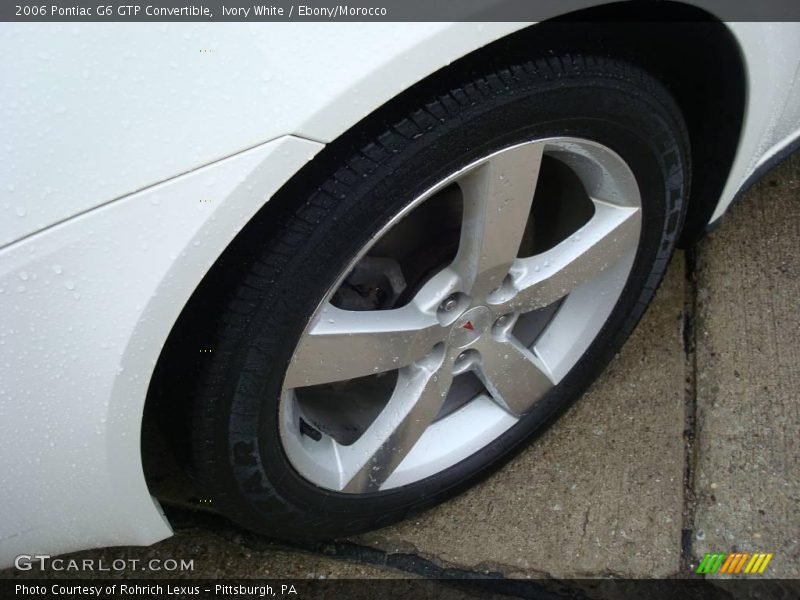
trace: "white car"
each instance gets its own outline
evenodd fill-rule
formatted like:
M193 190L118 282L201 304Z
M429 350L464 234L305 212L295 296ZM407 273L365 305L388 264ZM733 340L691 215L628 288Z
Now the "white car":
M722 23L691 7L663 2L663 11L678 10L679 22L606 24L593 19L531 23L369 23L1 24L0 38L0 566L20 554L57 553L98 546L152 544L172 532L149 488L141 456L151 434L142 425L145 410L213 508L244 526L282 539L333 538L389 524L452 496L496 468L580 396L624 342L652 298L677 244L690 244L719 220L740 191L793 149L800 137L800 25L793 23Z

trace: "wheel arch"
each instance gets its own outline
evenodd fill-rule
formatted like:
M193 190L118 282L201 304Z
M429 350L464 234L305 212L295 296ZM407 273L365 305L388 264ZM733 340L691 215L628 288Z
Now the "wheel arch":
M745 110L746 84L744 61L737 41L727 26L700 9L678 2L647 3L647 8L639 8L639 3L615 2L575 12L516 31L469 54L417 82L341 134L289 180L241 230L198 285L169 334L157 362L148 389L142 433L142 451L145 472L152 492L160 492L153 479L152 448L158 447L159 431L170 425L172 448L180 463L187 464L189 434L187 381L193 381L205 358L195 350L210 345L208 314L217 314L230 299L227 294L232 282L242 276L255 246L278 227L283 213L291 209L295 199L309 192L338 158L383 130L415 104L450 81L506 61L563 52L608 55L635 63L649 70L671 90L687 120L693 157L692 191L681 243L689 244L701 236L724 187L737 150ZM674 43L674 35L680 35L680 43ZM659 22L641 26L649 20Z

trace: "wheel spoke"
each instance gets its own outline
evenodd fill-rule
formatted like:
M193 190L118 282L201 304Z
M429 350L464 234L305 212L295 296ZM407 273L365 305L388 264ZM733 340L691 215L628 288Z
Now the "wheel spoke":
M452 382L452 361L445 358L445 351L441 348L429 356L400 370L397 385L387 404L375 420L353 445L339 447L339 456L343 490L350 493L376 491L400 464L438 414Z
M548 251L532 257L517 260L512 269L512 280L510 285L503 288L489 298L489 303L505 311L527 312L548 306L606 270L637 247L639 237L641 216L640 208L625 207L594 200L595 214L588 223L572 236Z
M526 348L515 338L510 336L502 339L487 336L474 347L480 352L480 359L477 363L477 374L495 401L515 416L523 415L554 385L548 369L544 362L530 350Z
M453 265L462 278L464 288L475 298L482 298L500 285L517 256L530 210L535 189L544 145L540 143L527 143L504 150L492 156L489 160L467 174L459 182L464 199L463 220L459 249Z
M292 388L345 380L401 368L430 353L434 345L443 339L445 332L435 316L420 310L416 304L412 303L402 308L382 311L347 311L328 305L321 313L318 319L300 340L286 374L284 388Z

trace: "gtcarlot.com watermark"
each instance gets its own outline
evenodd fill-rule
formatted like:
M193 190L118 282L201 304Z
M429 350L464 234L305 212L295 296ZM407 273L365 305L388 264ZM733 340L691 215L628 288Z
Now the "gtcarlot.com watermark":
M85 559L53 558L49 555L41 554L30 555L24 554L16 557L14 563L15 568L21 571L43 571L66 572L80 571L85 572L103 572L148 571L158 572L163 571L194 571L194 559L154 558L147 560L128 558L119 558L111 560L95 559Z

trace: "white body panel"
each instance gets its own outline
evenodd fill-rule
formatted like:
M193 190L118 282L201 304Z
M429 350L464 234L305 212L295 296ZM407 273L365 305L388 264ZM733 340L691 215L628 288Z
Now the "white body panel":
M21 553L58 553L92 546L153 543L172 532L147 491L141 468L139 442L142 409L152 371L172 325L200 279L238 231L269 197L323 146L398 93L453 60L526 24L265 24L218 24L0 26L0 567ZM792 138L800 123L800 25L745 23L730 25L743 50L748 76L748 105L738 155L714 218L723 213L744 179Z
M479 32L473 24L420 23L412 24L305 24L300 27L292 23L259 24L239 23L189 24L48 24L0 25L0 97L3 101L0 128L0 246L96 206L289 133L326 143L402 90L451 61L525 24L486 24Z
M739 43L744 55L747 81L747 102L742 133L737 154L726 185L711 219L712 222L722 216L746 179L758 168L800 135L800 23L733 23L728 24Z
M3 321L0 333L0 530L0 564L5 564L28 547L55 553L91 546L153 543L171 532L148 493L140 461L140 424L149 378L172 323L199 280L241 227L279 186L323 146L318 143L287 136L85 214L5 249L0 255L0 301Z

